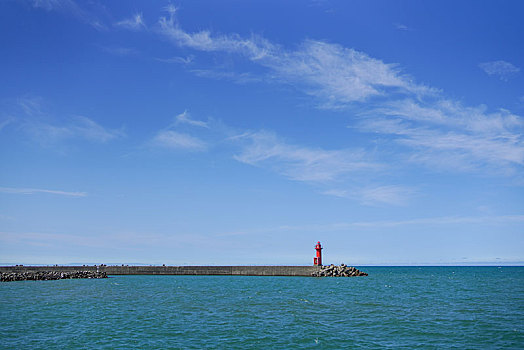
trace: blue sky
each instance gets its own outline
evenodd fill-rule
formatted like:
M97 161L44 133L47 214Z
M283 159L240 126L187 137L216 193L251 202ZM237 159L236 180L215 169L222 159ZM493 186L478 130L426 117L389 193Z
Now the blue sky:
M317 239L324 244L324 262L358 265L383 264L522 264L524 260L524 86L523 3L519 1L370 1L181 1L77 2L70 0L1 1L0 6L0 162L0 262L31 264L101 263L188 264L311 264Z

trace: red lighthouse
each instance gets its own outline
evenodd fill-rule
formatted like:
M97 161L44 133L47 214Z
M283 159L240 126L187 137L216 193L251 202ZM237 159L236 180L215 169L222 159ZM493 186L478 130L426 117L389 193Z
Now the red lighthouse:
M316 253L316 257L314 257L314 265L318 266L322 266L322 254L321 250L323 249L321 246L320 242L318 241L315 247Z

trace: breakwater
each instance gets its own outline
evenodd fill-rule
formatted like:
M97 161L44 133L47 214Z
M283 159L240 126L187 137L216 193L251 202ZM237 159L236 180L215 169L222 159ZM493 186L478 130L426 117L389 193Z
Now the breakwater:
M126 266L102 265L84 266L0 266L0 273L33 273L45 271L52 271L58 273L63 273L79 271L85 271L106 273L108 275L216 275L261 276L305 276L312 277L329 276L326 274L321 274L323 267L317 266ZM346 277L340 273L336 276L333 273L333 277Z
M350 267L344 264L339 265L341 266L332 265L326 266L321 266L319 270L313 272L313 277L349 277L368 276L368 274L359 270L354 267Z
M105 272L87 271L57 272L59 271L26 271L22 272L0 272L0 282L22 281L31 280L49 280L70 279L74 279L85 278L92 279L107 278L107 274Z

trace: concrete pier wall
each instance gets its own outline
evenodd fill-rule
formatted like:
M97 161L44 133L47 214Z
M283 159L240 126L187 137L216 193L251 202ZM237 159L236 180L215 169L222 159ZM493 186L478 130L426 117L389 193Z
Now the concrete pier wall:
M29 272L50 271L63 272L84 271L105 272L109 275L232 275L255 276L312 276L313 273L320 269L316 266L112 266L100 265L98 266L0 266L0 272L5 272L9 273L16 272Z

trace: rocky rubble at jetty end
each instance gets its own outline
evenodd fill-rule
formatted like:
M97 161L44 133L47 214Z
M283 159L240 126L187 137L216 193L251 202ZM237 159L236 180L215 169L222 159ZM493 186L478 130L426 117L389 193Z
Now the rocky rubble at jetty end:
M339 266L331 264L327 266L321 266L319 270L312 273L312 277L351 277L364 276L368 276L368 274L359 270L354 267L350 267L343 264Z
M88 279L94 279L107 278L106 272L84 271L63 272L51 271L39 271L37 272L14 272L0 273L0 282L22 281L31 280L37 280L41 281L46 280L73 279L77 279L81 278Z

